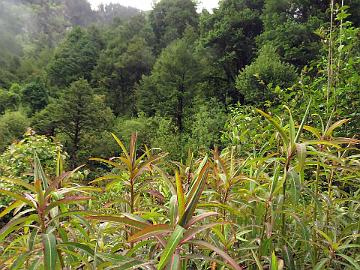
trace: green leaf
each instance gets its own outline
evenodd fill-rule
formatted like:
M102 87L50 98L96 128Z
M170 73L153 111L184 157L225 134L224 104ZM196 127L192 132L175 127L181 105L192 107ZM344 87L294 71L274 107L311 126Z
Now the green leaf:
M360 265L352 258L344 254L336 254L339 256L343 258L347 261L353 266L355 270L360 270Z
M350 121L350 119L342 119L344 120L340 120L330 126L326 131L324 135L326 136L324 137L331 137L334 130L337 128Z
M14 201L14 202L4 209L0 214L0 218L1 218L11 212L12 210L21 206L24 205L24 202L20 201Z
M45 190L48 188L49 184L46 176L44 172L43 168L36 152L34 154L34 183L36 180L40 180L43 186L43 190Z
M17 185L21 186L25 188L34 193L36 192L35 188L31 185L27 183L20 179L5 177L1 177L0 180Z
M203 162L205 161L206 162L202 164L200 168L201 169L190 192L190 196L187 199L187 203L186 208L184 214L179 221L179 225L183 227L186 227L188 223L191 219L193 215L201 195L205 186L208 175L209 165L206 157Z
M322 260L317 263L313 270L322 270L324 266L329 260L328 258L323 258Z
M94 257L95 252L94 252L93 248L86 244L84 244L73 242L65 242L57 245L60 247L65 247L76 248L82 251L86 254L91 257Z
M140 231L133 235L129 237L128 241L130 242L134 242L137 241L157 235L171 232L171 229L169 225L161 224L157 225L151 225L146 227Z
M139 229L142 229L149 225L149 224L141 222L137 220L126 217L109 215L95 215L93 216L88 216L87 218L89 219L103 221L108 221L120 223Z
M285 269L292 270L296 270L295 265L294 259L291 252L289 250L287 246L284 246L283 251L283 257L285 261L285 263L287 268Z
M298 143L299 142L300 136L304 127L305 123L310 111L310 106L312 102L312 101L311 97L306 110L301 123L298 130L297 134L295 138L295 143Z
M179 270L181 265L181 262L179 254L174 254L171 259L169 264L167 270Z
M182 184L181 178L178 171L176 169L175 176L177 192L178 210L178 215L180 219L181 219L185 211L185 197L183 189Z
M276 256L274 251L272 252L271 261L271 270L278 270L278 260Z
M232 269L237 270L243 270L243 268L233 259L230 256L220 249L216 247L211 244L204 241L191 241L190 243L200 246L213 251L223 258L224 260L228 262L229 266L231 266Z
M114 134L112 132L112 135L113 137L120 147L128 160L129 159L131 158L129 156L126 148L119 138Z
M168 240L160 259L160 261L157 267L158 270L162 270L170 260L182 238L185 231L185 229L180 226L178 224Z
M285 130L281 127L279 123L268 114L258 109L256 109L256 111L266 118L276 129L279 133L282 139L285 146L287 146L289 142L289 139L286 134Z
M29 200L19 194L17 194L17 193L2 189L0 189L0 194L3 194L13 198L14 199L19 200L17 201L21 201L25 203L31 207L35 207L33 203Z
M48 233L46 234L42 234L43 243L44 249L44 265L46 270L56 270L57 252L55 235L52 233Z

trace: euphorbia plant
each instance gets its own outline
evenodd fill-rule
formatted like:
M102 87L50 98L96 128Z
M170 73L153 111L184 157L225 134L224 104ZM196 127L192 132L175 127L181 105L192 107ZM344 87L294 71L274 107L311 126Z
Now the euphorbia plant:
M145 245L151 245L151 250L155 249L153 259L159 257L159 262L156 269L163 269L168 266L171 269L179 269L181 266L186 267L186 263L187 259L204 259L210 262L216 262L238 270L243 268L239 264L223 251L210 243L206 241L194 239L197 235L211 228L223 224L219 222L199 224L208 218L219 215L215 212L207 212L203 211L196 215L197 207L201 196L206 186L209 174L210 165L207 156L201 163L194 175L189 191L185 195L180 175L177 171L175 174L175 184L170 188L173 193L169 203L168 214L169 215L168 222L164 223L153 224L143 219L142 217L133 215L129 216L125 215L121 216L93 216L89 218L105 221L111 221L123 223L134 228L135 232L128 238L128 242L136 244L128 253L133 254L140 248ZM218 260L214 258L185 252L185 245L194 246L212 251L222 257L223 261ZM153 239L157 244L151 244L147 239Z
M64 268L64 260L59 245L60 243L64 248L69 240L66 230L69 217L74 217L83 213L76 208L72 209L69 204L78 204L91 198L86 195L88 188L68 185L67 181L79 168L70 172L62 172L62 163L60 155L58 159L56 177L50 182L45 175L36 153L34 156L34 180L32 184L27 183L20 179L0 177L0 180L19 186L23 188L23 192L16 192L4 189L0 189L0 194L11 197L14 201L0 213L0 218L12 212L14 216L0 231L0 242L6 241L7 237L11 234L9 241L9 246L5 249L4 253L10 253L1 255L0 268L3 269L8 267L17 269L20 265L25 265L27 269L36 269L42 265L45 269L50 270L57 269L56 266L59 260Z

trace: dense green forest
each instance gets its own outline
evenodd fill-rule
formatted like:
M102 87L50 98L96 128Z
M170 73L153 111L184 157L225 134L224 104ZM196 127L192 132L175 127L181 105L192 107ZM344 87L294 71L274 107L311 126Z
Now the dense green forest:
M197 0L155 0L152 11L146 12L117 4L101 5L94 11L86 0L0 0L0 269L159 269L261 269L281 270L360 269L360 0L220 0L218 8L211 11L197 9Z

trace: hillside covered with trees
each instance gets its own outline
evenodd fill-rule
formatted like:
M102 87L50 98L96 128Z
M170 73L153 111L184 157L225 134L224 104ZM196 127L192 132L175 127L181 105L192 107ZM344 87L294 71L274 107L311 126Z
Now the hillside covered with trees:
M0 5L0 269L237 269L302 269L360 269L360 12L360 0L220 0L218 8L199 12L194 0L158 0L149 13L117 4L101 5L94 11L86 0L1 0Z

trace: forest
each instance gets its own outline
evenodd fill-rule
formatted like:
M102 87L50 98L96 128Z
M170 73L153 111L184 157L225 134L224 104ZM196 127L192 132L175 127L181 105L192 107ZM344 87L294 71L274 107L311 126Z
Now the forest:
M200 11L196 0L156 0L149 12L116 4L103 4L93 10L88 0L0 0L0 269L81 270L133 269L156 270L228 269L239 270L360 270L360 0L220 0L217 9Z

